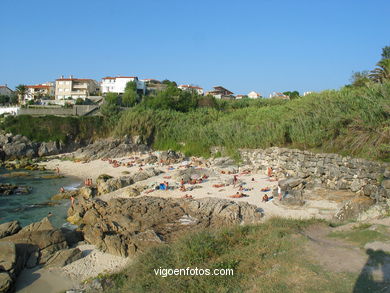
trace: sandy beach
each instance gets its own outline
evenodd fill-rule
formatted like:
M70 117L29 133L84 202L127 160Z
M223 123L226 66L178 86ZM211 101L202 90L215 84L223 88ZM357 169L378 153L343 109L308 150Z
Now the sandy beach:
M75 162L68 160L53 159L45 164L48 169L60 168L60 173L66 176L74 176L84 180L87 178L91 178L95 184L98 175L105 174L115 177L124 176L138 172L142 168L154 167L162 171L161 174L137 183L152 187L157 185L162 182L167 181L169 185L174 187L174 190L156 190L152 192L144 191L140 196L170 197L179 198L188 195L194 198L213 197L233 200L236 201L245 201L262 209L264 214L264 220L274 216L292 218L298 218L305 219L314 217L319 218L329 219L334 211L339 207L339 203L326 200L308 200L303 208L287 207L278 204L278 199L273 199L267 202L262 201L264 194L271 196L278 183L267 176L265 171L257 171L246 174L243 172L237 174L238 183L235 185L231 184L234 175L218 173L199 184L192 185L186 184L186 192L180 191L180 181L174 179L174 173L184 167L181 163L168 166L162 166L155 164L124 166L128 163L133 161L134 156L128 157L116 158L112 159L120 162L120 166L116 167L105 160L94 160L86 162ZM121 188L111 193L102 195L101 199L106 200L117 197L122 197ZM240 198L232 198L230 197L238 192L241 184L243 188L242 192L248 196ZM270 191L264 192L260 190L268 187ZM219 188L213 187L213 185L225 185ZM144 159L147 155L142 155L137 158ZM205 165L196 168L208 169Z

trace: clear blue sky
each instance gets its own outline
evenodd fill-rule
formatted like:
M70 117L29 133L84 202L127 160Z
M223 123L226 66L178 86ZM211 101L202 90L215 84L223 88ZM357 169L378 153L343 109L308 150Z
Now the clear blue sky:
M7 83L11 88L19 84L33 84L54 80L60 76L72 74L76 77L100 79L108 75L136 75L142 78L170 79L182 83L199 85L208 90L214 85L222 85L237 94L244 94L253 89L267 96L272 91L298 90L302 92L338 88L348 83L352 72L373 68L380 57L382 47L390 44L390 0L308 0L282 1L274 0L242 1L198 0L194 1L178 0L151 0L147 1L117 0L70 0L66 1L40 0L0 0L0 84Z

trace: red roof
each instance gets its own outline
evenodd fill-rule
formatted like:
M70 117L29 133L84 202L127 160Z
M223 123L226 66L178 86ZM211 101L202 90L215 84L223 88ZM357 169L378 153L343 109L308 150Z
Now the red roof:
M93 79L86 79L70 78L59 78L61 79L56 79L56 81L90 81Z
M179 85L179 87L183 87L197 89L203 89L203 88L195 86L187 85Z
M43 85L28 85L25 87L30 88L48 88L51 86Z
M138 79L138 77L134 76L120 76L116 77L106 77L102 79L110 79L125 78L129 78Z

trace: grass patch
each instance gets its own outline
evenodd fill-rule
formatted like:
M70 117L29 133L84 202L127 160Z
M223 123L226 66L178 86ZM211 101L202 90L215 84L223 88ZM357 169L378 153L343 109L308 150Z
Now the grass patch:
M327 272L321 267L312 263L305 258L303 247L306 239L297 232L318 221L311 220L293 220L274 218L262 224L246 226L237 226L217 231L206 230L187 235L171 244L156 247L139 256L127 269L120 273L106 278L103 282L106 286L105 292L269 292L351 292L357 276L345 273L333 273ZM155 274L154 269L184 268L188 267L214 270L215 268L233 269L234 276L172 276L162 277Z
M380 225L375 225L376 229L369 229L373 226L369 224L362 224L355 227L351 230L347 231L341 231L331 232L328 236L345 240L358 244L360 247L364 247L367 243L375 241L385 241L390 240L389 234L387 230L384 226Z

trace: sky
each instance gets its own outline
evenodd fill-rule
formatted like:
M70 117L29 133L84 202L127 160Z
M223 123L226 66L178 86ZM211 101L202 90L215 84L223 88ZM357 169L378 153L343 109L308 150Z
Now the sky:
M169 79L181 84L194 84L208 90L217 85L221 85L237 94L245 94L253 90L267 96L274 91L319 91L327 89L337 89L348 83L353 72L373 69L380 58L382 48L390 44L390 0L257 0L225 1L215 0L164 0L135 1L131 0L72 0L64 1L42 0L0 0L0 84L7 84L12 88L19 84L36 84L54 80L62 75L101 80L104 76L136 76L140 78Z

